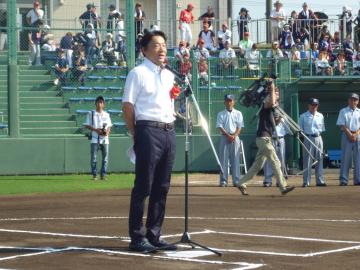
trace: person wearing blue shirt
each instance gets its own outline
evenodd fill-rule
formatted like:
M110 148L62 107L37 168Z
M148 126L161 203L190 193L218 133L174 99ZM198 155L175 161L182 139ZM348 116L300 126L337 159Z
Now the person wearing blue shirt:
M230 164L233 183L234 186L238 186L240 178L240 141L239 137L241 130L244 126L242 113L234 108L235 103L234 96L230 94L224 96L224 101L226 109L218 113L217 117L216 128L218 128L222 135L220 139L219 152L219 156L223 171L220 175L220 187L227 187L228 173L229 161L230 159Z
M54 80L54 84L57 85L58 85L59 81L63 84L61 85L66 85L66 76L69 70L69 66L68 61L65 56L64 50L60 49L58 49L58 56L56 60L55 67L55 71L56 79Z
M357 107L359 102L359 95L355 93L351 93L348 100L348 106L340 110L336 125L340 127L342 131L341 146L341 156L340 179L340 186L347 186L348 182L349 171L351 167L353 158L354 162L354 177L353 181L354 185L360 185L360 109Z
M319 100L315 98L310 98L308 105L308 111L300 115L299 121L299 125L309 140L304 140L304 146L308 151L303 148L303 187L307 187L310 185L312 165L313 162L317 161L315 166L316 186L320 186L322 187L326 185L323 175L323 141L321 135L321 133L325 131L324 116L319 111L318 113ZM312 155L316 159L312 161ZM309 151L311 154L311 156L308 152Z

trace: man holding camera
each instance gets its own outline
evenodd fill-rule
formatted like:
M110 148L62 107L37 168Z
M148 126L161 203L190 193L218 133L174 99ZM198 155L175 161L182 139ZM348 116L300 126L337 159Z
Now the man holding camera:
M274 113L274 109L278 104L279 95L275 90L273 79L268 79L266 86L268 93L261 106L259 113L259 119L256 137L256 143L258 150L255 160L245 176L240 179L240 182L238 187L242 195L248 195L245 183L252 179L262 168L264 165L266 160L269 160L275 177L279 186L282 195L284 195L296 188L293 186L288 186L281 169L281 163L278 158L274 147L272 143L272 135L275 129Z
M104 110L105 106L105 101L102 96L98 96L95 101L96 109L95 111L93 110L88 113L85 125L86 128L91 130L91 135L88 136L91 141L91 171L93 176L93 180L97 180L97 152L100 150L102 153L102 166L100 175L102 180L106 180L107 166L108 162L109 148L109 136L111 129L112 123L109 114Z

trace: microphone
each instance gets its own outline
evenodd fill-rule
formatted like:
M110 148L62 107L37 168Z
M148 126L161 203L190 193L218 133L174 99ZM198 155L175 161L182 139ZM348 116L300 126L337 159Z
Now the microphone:
M185 81L185 75L180 74L179 72L167 64L162 66L164 67L162 68L164 68L168 70L174 74L177 78L178 79L182 81L182 82Z

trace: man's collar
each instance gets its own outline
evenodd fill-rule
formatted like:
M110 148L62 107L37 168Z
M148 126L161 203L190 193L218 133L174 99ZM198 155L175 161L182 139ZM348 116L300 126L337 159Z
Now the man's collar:
M143 63L151 70L156 73L159 73L162 69L162 67L155 64L150 60L149 59L145 57L144 60L144 62Z

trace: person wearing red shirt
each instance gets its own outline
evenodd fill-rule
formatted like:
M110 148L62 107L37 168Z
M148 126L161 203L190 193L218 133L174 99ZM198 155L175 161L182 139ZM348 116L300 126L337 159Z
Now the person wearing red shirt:
M191 3L187 5L187 9L182 10L180 14L179 23L179 27L181 40L191 43L192 38L192 34L190 26L191 25L189 24L194 22L194 17L192 13L192 11L194 8L194 7Z

